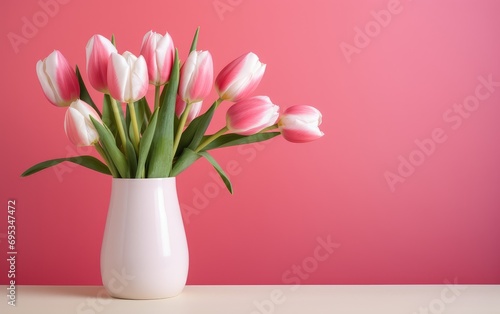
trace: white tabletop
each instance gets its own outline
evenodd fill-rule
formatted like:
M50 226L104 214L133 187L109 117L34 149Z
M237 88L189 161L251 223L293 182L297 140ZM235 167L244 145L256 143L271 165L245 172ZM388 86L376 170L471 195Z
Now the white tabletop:
M370 314L382 313L413 314L427 313L464 314L500 313L500 285L332 285L270 286L187 286L181 295L168 299L139 301L115 299L109 297L101 286L16 286L16 307L8 306L6 297L0 305L0 313L69 314L115 313L120 314L174 313L179 314L187 313L218 314L278 314L282 313L313 314L357 313ZM2 286L3 291L9 291L6 286Z

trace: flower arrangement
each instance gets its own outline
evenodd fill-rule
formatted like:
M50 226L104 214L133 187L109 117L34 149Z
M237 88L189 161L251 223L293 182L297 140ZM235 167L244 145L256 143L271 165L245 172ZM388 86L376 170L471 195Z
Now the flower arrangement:
M289 107L280 116L279 109L267 96L251 96L263 77L266 67L253 52L244 54L224 67L214 80L212 56L209 51L196 51L199 29L197 29L187 58L181 66L177 50L169 33L163 35L150 31L144 37L139 57L127 51L119 55L113 36L110 40L100 35L94 35L88 42L86 48L86 69L90 85L103 94L102 113L89 94L78 68L74 70L63 55L55 49L46 59L38 61L36 68L41 86L47 98L54 106L67 107L64 124L65 131L70 141L77 146L93 146L103 160L90 156L80 156L50 160L35 165L24 172L21 176L27 176L65 161L72 162L117 178L159 178L176 176L200 158L208 160L218 173L232 194L232 187L228 177L209 152L213 149L268 140L279 135L291 142L308 142L324 136L319 127L322 117L320 112L314 107L302 105ZM224 101L232 102L226 113L226 125L214 134L206 134L214 113ZM204 101L214 86L219 96L205 112L201 114ZM146 97L150 85L155 86L154 103L150 106Z

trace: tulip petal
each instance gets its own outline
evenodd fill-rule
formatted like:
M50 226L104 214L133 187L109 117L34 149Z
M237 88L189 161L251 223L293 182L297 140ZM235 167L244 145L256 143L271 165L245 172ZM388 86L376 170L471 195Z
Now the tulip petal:
M255 96L236 103L228 109L226 116L227 124L228 129L234 133L242 135L251 135L257 133L265 128L275 124L279 116L279 107L273 104L268 96Z
M80 89L75 71L71 67L63 55L59 51L55 50L45 59L38 62L36 67L39 80L43 90L48 100L56 106L68 106L73 101L79 97Z
M181 75L178 93L183 100L187 102L196 102L204 99L210 93L213 83L213 63L211 55L208 51L192 51L188 57L181 70Z
M86 62L87 60L86 68L90 84L97 90L103 92L107 92L108 88L107 78L108 62L110 54L117 52L116 48L106 37L99 35L94 35L87 44L86 49Z
M322 122L322 116L320 111L313 107L304 105L298 105L286 109L279 122L280 129L284 138L290 142L299 143L303 143L315 140L323 136L324 134L319 128Z
M234 60L225 67L221 71L217 77L215 83L217 91L222 99L230 100L236 102L249 96L256 88L260 82L265 71L266 65L260 62L258 56L251 52L250 52Z
M303 129L297 128L299 129L288 129L282 130L282 134L284 138L288 141L295 143L304 143L316 140L325 135L324 134L324 133L319 130L319 128L307 129Z
M110 93L112 97L122 102L126 101L125 100L125 94L127 86L127 82L129 81L129 68L127 62L124 57L116 53L112 53L108 65L108 84Z
M148 74L147 65L143 56L139 56L135 61L131 69L131 73L129 86L130 90L129 94L130 96L128 101L138 100L144 97L148 90Z
M59 100L56 93L55 93L53 85L50 80L49 76L46 74L44 62L40 60L40 61L37 62L36 69L38 78L45 95L49 101L53 104L57 106Z
M157 37L154 32L150 31L145 34L142 44L140 53L147 61L148 73L149 81L154 84L158 80L157 61L155 54L155 48L157 44Z
M83 101L77 100L71 104L66 113L64 127L68 137L72 143L78 146L88 146L92 145L99 140L98 134L90 119L91 116L98 121L101 121L94 109Z
M72 100L78 98L80 90L76 74L62 54L58 52L56 56L57 56L57 74L56 78L57 82L56 84L59 94L62 99L68 100Z
M208 51L205 51L200 54L198 62L198 71L195 72L192 78L191 84L191 99L195 99L199 100L204 98L209 94L212 87L213 81L213 63L211 55Z

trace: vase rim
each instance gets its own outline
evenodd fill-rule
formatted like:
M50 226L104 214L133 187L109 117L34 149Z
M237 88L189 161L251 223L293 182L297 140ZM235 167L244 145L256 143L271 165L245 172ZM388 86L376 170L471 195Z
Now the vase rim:
M166 181L170 180L174 180L176 179L175 175L174 177L170 177L154 178L117 178L113 177L112 180L115 181L135 181L133 182L142 181L161 181L166 180Z

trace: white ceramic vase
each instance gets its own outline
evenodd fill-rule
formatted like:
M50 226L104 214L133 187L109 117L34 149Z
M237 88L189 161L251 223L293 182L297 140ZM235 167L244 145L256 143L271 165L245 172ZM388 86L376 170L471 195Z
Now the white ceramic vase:
M101 274L104 287L110 295L117 298L132 299L156 299L172 297L179 294L183 289L186 283L189 262L188 249L184 227L177 195L175 177L168 178L136 179L113 178L111 195L101 251Z

